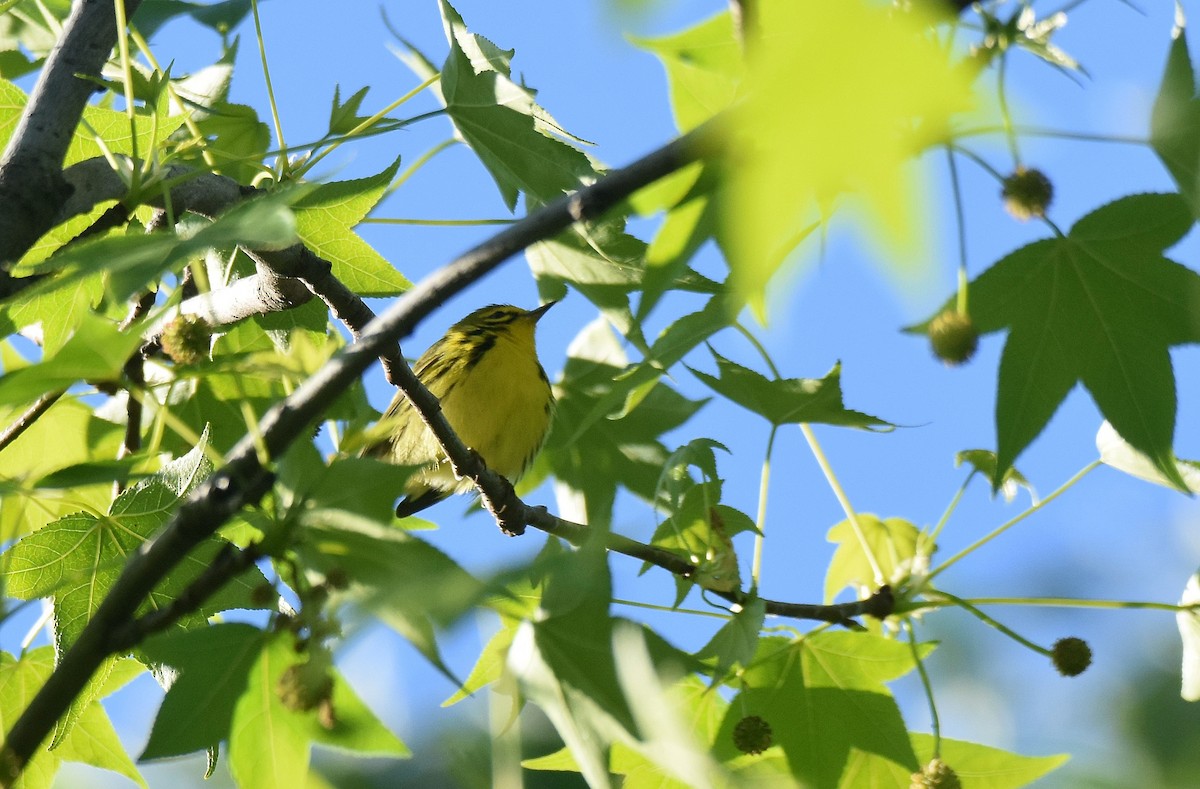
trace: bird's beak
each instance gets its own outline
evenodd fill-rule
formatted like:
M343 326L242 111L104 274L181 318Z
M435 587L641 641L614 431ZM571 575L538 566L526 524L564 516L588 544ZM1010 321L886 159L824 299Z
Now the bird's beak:
M559 302L556 300L544 304L529 313L535 323L553 306Z

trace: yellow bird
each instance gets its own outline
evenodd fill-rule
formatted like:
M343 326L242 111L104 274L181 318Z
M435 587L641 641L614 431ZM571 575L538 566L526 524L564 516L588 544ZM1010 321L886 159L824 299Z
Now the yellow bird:
M443 415L467 447L474 449L491 469L514 482L528 469L544 442L551 423L554 401L549 381L536 355L535 324L556 301L530 311L509 305L492 305L478 309L453 325L444 336L425 351L413 366L415 374L440 402ZM469 480L455 478L452 466L436 439L402 392L397 394L379 422L385 436L363 451L396 464L421 467L405 482L405 498L397 505L396 516L407 517L455 493L465 493L473 486Z

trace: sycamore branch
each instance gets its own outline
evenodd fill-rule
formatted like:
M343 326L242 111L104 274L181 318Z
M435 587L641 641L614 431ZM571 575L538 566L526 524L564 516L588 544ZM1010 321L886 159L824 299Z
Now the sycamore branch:
M303 436L346 387L362 375L377 357L388 352L436 307L532 243L556 235L576 222L597 218L641 188L702 157L715 142L713 129L700 129L674 141L625 168L610 173L592 185L550 203L502 231L419 283L364 329L357 342L343 349L288 397L268 410L256 428L231 450L226 463L180 506L160 534L130 560L74 644L61 656L60 663L13 726L0 751L0 783L10 785L17 779L33 754L103 660L117 648L112 636L130 623L143 600L196 545L210 536L240 508L257 503L273 483L273 475L263 464L279 457L295 440Z
M47 60L0 163L0 264L18 260L52 225L73 187L63 178L62 165L76 127L95 86L86 78L99 76L103 65L108 59L117 35L115 5L111 0L91 0L74 3L59 39ZM5 267L0 265L0 296L8 295L12 281ZM127 18L135 12L142 0L124 0Z

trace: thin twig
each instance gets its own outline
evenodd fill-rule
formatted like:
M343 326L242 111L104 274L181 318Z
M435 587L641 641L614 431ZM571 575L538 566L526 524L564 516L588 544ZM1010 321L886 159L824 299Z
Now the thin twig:
M0 433L0 452L14 441L31 426L59 399L65 394L65 390L58 390L41 395L23 414Z

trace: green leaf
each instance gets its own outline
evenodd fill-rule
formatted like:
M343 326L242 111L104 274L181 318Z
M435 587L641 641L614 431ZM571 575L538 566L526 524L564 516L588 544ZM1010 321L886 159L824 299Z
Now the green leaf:
M215 165L215 171L226 175L241 183L248 183L268 169L262 163L270 143L270 132L268 126L260 120L256 110L250 106L226 102L220 102L208 108L197 124L202 134L210 140L203 148L212 158ZM201 159L198 151L194 159Z
M841 367L839 363L821 379L768 379L760 374L723 357L712 350L718 366L719 377L712 376L689 367L690 371L715 391L736 403L764 417L773 425L796 423L817 423L869 429L892 429L894 425L867 414L846 409L843 405L840 381Z
M121 743L102 705L94 701L88 703L79 718L78 724L56 749L38 749L16 786L26 789L50 789L62 761L80 762L124 775L144 789L146 785ZM0 734L6 734L52 673L55 661L52 647L42 647L25 652L19 659L0 651ZM104 687L104 695L115 690L115 686Z
M765 602L755 597L747 603L714 634L707 644L696 653L696 657L703 660L713 660L715 665L713 672L714 684L724 678L735 665L748 665L756 653L759 637L765 618L766 609Z
M461 684L442 659L435 637L434 624L448 625L477 602L483 590L482 585L445 554L419 538L385 524L356 516L348 512L316 508L300 514L301 540L296 549L309 569L324 573L336 572L349 578L350 588L332 598L335 602L345 600L365 607L406 638L437 668L457 684Z
M580 224L553 238L537 242L526 248L526 258L538 283L540 295L545 299L562 299L566 293L565 285L571 285L601 310L618 331L643 347L638 323L634 321L628 294L639 287L644 274L645 243L625 232L625 219L615 218L592 223L585 227Z
M591 786L609 786L605 748L619 730L634 731L633 718L617 679L612 643L613 621L608 613L611 591L606 558L599 546L592 545L577 553L561 556L556 570L549 578L543 600L544 612L538 621L524 622L518 628L508 654L509 668L520 682L523 693L546 713L580 765L581 771Z
M998 461L995 452L979 449L958 451L955 457L955 466L958 467L966 463L971 465L975 471L989 480L993 491L1001 491L1008 502L1014 500L1018 487L1023 487L1028 490L1033 500L1037 502L1037 494L1031 483L1015 467L1011 467L1001 474L997 475Z
M297 202L294 207L299 236L313 252L332 263L334 275L353 291L363 296L395 296L405 291L412 286L392 265L352 230L376 205L394 178L401 161L397 158L389 167L374 176L319 185Z
M0 378L0 405L13 405L31 402L42 394L66 388L82 380L108 381L117 379L130 355L143 341L137 332L122 332L116 324L94 313L82 315L74 333L53 356L37 364L7 373Z
M541 202L547 202L579 188L581 180L596 175L586 155L552 135L565 133L535 101L532 90L511 81L509 63L513 53L499 49L487 39L469 32L463 19L447 1L441 0L440 7L450 51L441 73L440 90L449 116L461 138L474 150L493 177L509 210L515 209L518 193L523 192Z
M335 85L335 92L332 102L329 121L329 135L346 135L363 122L369 119L371 115L363 116L358 115L363 100L369 90L369 86L364 86L349 97L344 103L340 101L340 85Z
M287 709L278 697L277 686L284 672L304 659L295 652L293 640L289 634L275 634L268 638L250 670L245 692L237 699L230 728L229 747L230 769L238 785L258 789L290 789L306 785L309 772L310 743L316 742L356 752L401 757L409 756L408 748L381 724L336 671L332 672L334 721L332 729L324 729L316 711L300 712Z
M680 131L688 131L730 106L736 98L745 71L743 50L736 38L730 13L723 12L678 33L657 38L631 37L632 43L657 55L666 70L671 102L676 124Z
M222 0L210 3L190 2L186 0L143 0L132 19L137 24L140 32L147 38L152 37L163 24L179 16L185 15L221 34L225 34L239 25L251 10L251 0Z
M95 417L91 408L68 394L56 403L0 454L0 478L12 481L36 480L95 458L113 458L123 436L123 427ZM103 512L112 501L111 477L109 482L76 486L65 495L48 490L34 490L23 496L6 495L0 511L0 533L15 539L43 526L46 522L77 511L81 505ZM22 407L3 411L0 420L5 424L17 419Z
M732 742L732 728L744 715L759 715L771 725L775 741L782 747L794 777L804 785L822 789L839 787L843 776L869 772L889 779L874 786L906 786L918 764L900 713L885 683L914 669L913 657L907 645L870 634L826 631L792 642L779 638L761 638L757 656L742 674L745 688L731 703L714 748L717 757L727 760L740 756Z
M235 706L246 688L250 670L256 664L267 637L262 630L247 624L223 623L204 628L156 635L140 645L141 653L152 662L169 666L178 672L169 687L157 714L147 744L139 759L148 760L176 756L214 747L228 737Z
M147 284L175 266L180 266L208 249L231 247L241 244L262 248L281 248L296 242L296 223L287 203L295 197L291 193L281 192L240 203L187 237L168 233L115 234L70 245L31 269L31 273L52 273L56 274L20 293L20 299L77 286L80 281L104 271L109 276L107 292L112 301L122 302L143 290Z
M6 593L19 599L51 598L53 602L55 647L60 655L73 644L115 582L126 562L157 534L183 498L201 483L212 467L203 454L207 439L205 435L198 446L186 455L168 464L156 475L126 490L112 504L109 515L101 518L85 513L68 515L21 539L4 554L7 561ZM201 542L169 577L158 585L139 609L139 615L171 603L210 564L227 543L216 537ZM257 568L251 568L206 600L197 612L179 620L176 627L203 625L206 616L230 608L257 608L250 595L253 588L266 580ZM95 676L86 691L80 694L55 739L60 740L98 691L108 668Z
M1175 382L1168 347L1199 340L1200 276L1161 254L1189 231L1194 221L1186 202L1176 194L1144 194L1122 198L1083 217L1065 237L1042 240L1021 248L995 264L968 285L971 316L981 334L1009 329L1000 365L996 412L998 443L998 475L1003 475L1045 426L1069 391L1080 381L1089 392L1104 416L1133 448L1148 456L1175 488L1186 489L1171 452L1176 410Z
M604 418L623 401L630 388L617 380L627 363L622 349L603 319L585 328L570 348L562 380L556 384L557 407L554 424L541 460L544 468L552 469L561 488L581 495L583 501L559 507L563 517L596 525L608 524L617 488L623 486L646 500L653 500L660 471L669 454L657 437L687 421L705 402L688 400L660 382L650 381L649 391L628 412Z
M455 692L442 703L443 707L450 706L470 697L478 690L499 680L503 675L509 649L514 637L517 621L509 621L489 639L467 678Z
M859 513L856 518L866 544L866 548L848 519L829 529L826 540L839 545L827 570L825 586L825 603L832 603L837 594L848 586L859 592L864 590L874 591L880 584L874 576L874 570L865 550L870 551L883 574L883 583L899 584L909 575L916 552L919 531L915 525L901 518L889 518L883 521L873 514Z
M1200 218L1200 95L1197 94L1194 70L1183 25L1179 25L1172 32L1173 40L1150 120L1150 141L1152 147L1175 181L1181 193L1188 202L1194 217Z
M940 758L953 768L964 786L977 787L981 789L1017 789L1028 785L1066 763L1069 758L1066 754L1046 757L1028 757L979 744L942 737L940 741ZM930 734L911 733L910 738L921 765L928 763L934 756L934 739Z

